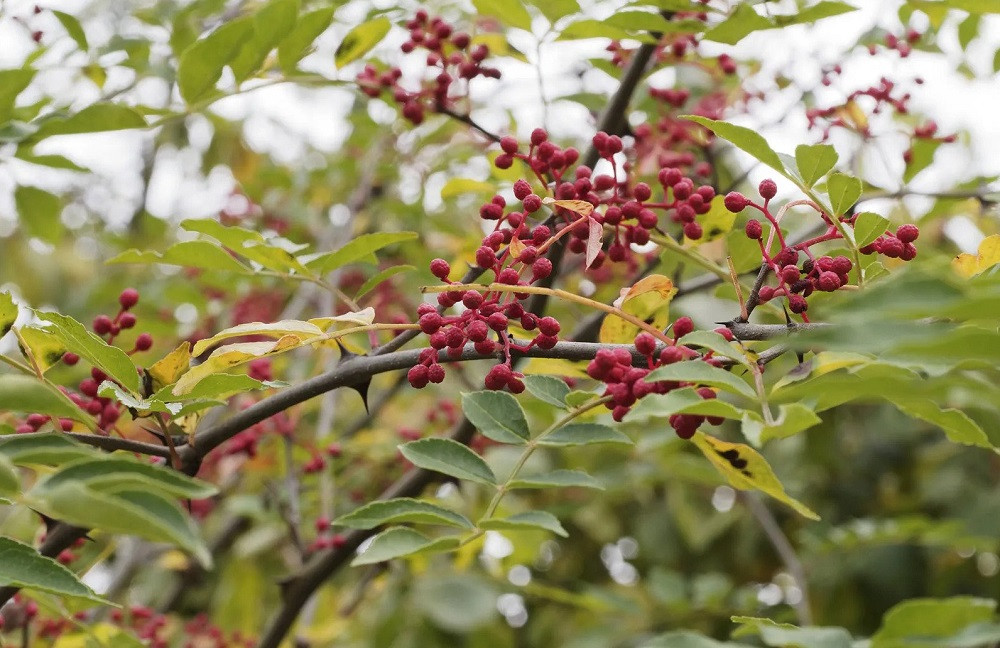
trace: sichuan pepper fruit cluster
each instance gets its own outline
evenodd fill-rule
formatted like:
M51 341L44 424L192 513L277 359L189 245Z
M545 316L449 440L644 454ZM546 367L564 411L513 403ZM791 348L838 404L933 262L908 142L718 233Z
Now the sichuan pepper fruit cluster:
M467 33L455 30L453 26L439 17L430 17L426 11L420 9L406 26L410 36L401 46L401 51L407 54L420 50L426 51L426 68L424 76L433 80L421 83L418 90L409 90L401 84L403 73L398 66L380 72L374 65L369 64L358 74L357 81L365 94L376 99L386 89L401 108L403 117L415 125L423 122L426 111L443 112L452 110L458 101L467 95L467 83L478 77L499 79L501 75L498 69L482 64L491 52L486 44L474 44L471 36ZM458 90L453 89L459 79L464 80L466 88Z

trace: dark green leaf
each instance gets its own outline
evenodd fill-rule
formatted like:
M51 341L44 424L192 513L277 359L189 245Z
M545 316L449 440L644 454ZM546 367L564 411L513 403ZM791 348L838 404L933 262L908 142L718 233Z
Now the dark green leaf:
M803 181L807 187L811 187L822 177L833 168L839 158L833 146L819 144L817 145L800 145L796 148L795 155L796 165Z
M552 376L540 375L526 375L523 381L528 392L538 399L559 408L566 408L566 403L565 398L569 394L570 390L568 386L564 380Z
M61 433L31 433L0 437L0 453L17 465L45 465L56 466L81 459L97 456L97 450L74 441L66 435Z
M540 438L539 444L549 446L567 446L586 445L600 443L609 443L632 444L631 439L619 431L606 425L594 423L569 423Z
M509 393L489 390L462 394L462 409L469 421L486 437L502 443L523 444L530 436L525 415L516 399Z
M285 74L292 74L296 69L299 61L308 53L313 42L318 37L328 28L332 20L335 8L331 6L306 13L300 16L297 23L289 35L278 44L278 62Z
M32 547L7 537L0 537L0 586L32 589L60 596L84 599L99 604L106 604L106 601L78 579L75 574L55 560L42 556Z
M744 380L725 370L698 360L691 360L669 365L656 369L646 377L646 382L652 382L664 380L671 381L681 381L721 388L736 394L740 394L752 399L756 398L755 392Z
M244 43L251 38L253 31L253 18L249 16L227 22L206 37L196 41L187 47L181 55L177 72L177 82L182 98L190 104L203 97L213 88L220 77L224 67L236 57Z
M63 466L58 471L47 476L35 487L42 490L57 488L63 485L82 484L96 491L109 494L139 489L146 489L158 493L167 493L180 498L204 499L211 496L217 492L217 488L210 484L189 477L176 471L137 460L106 456L82 459Z
M733 633L733 637L741 637L750 634L759 634L766 645L781 648L792 646L802 646L810 648L852 648L852 636L846 629L839 627L799 627L789 624L780 624L766 618L746 617L734 616L732 621L743 625Z
M4 454L0 451L0 496L9 496L18 494L20 492L21 482L16 468L12 461Z
M384 524L405 522L456 526L466 528L473 528L472 523L462 515L437 505L425 501L409 498L397 498L372 502L334 520L333 524L358 529L370 529Z
M365 551L357 556L352 562L351 566L356 566L379 563L425 550L434 542L424 535L405 527L392 527L375 536Z
M437 438L428 438L401 445L400 450L405 458L418 467L438 472L455 477L490 485L496 484L496 478L492 471L482 458L466 446L451 439Z
M335 63L338 69L364 56L380 42L389 31L391 24L387 18L380 17L368 21L356 26L346 35L341 43L337 48L334 55Z
M527 511L505 518L491 518L480 520L478 526L483 529L490 530L524 530L539 529L551 532L562 537L568 537L568 534L556 517L546 511Z
M38 188L24 185L18 185L15 190L15 201L19 217L19 221L27 236L35 237L51 243L58 241L63 236L64 228L60 219L62 208L62 201L58 196Z

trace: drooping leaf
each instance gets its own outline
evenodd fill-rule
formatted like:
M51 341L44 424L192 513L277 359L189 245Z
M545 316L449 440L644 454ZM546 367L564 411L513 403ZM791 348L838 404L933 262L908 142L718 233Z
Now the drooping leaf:
M223 68L236 57L244 43L251 39L253 34L253 19L250 15L224 23L209 35L189 45L180 56L177 72L177 82L182 98L190 104L202 98L211 91L222 74Z
M32 547L7 537L0 536L0 586L6 587L27 588L60 596L83 599L99 604L107 604L108 602L79 580L74 573L55 560L42 556Z
M148 367L148 372L153 381L153 389L157 390L178 380L190 367L191 356L190 347L190 342L186 341L181 343L178 347L156 362Z
M250 269L241 263L230 254L217 245L205 240L194 240L176 243L170 246L162 253L132 249L123 252L109 259L107 263L155 264L156 263L211 270L220 270L241 273L249 273Z
M744 415L742 421L742 431L745 437L755 446L759 447L769 440L785 438L794 435L820 423L821 419L808 407L800 403L781 404L774 425L767 425L757 416Z
M60 220L60 216L62 209L62 202L59 197L51 193L35 187L24 185L18 185L15 190L15 202L19 217L19 223L27 236L36 237L50 243L56 242L63 236L64 228Z
M530 434L524 411L513 396L505 392L487 390L462 394L462 409L469 421L486 437L502 443L522 444L528 440Z
M205 361L186 372L181 377L173 386L171 393L175 396L183 396L191 393L199 382L213 374L223 373L228 369L248 362L257 358L279 353L300 346L300 339L295 335L287 335L273 341L240 343L229 344L222 346L213 351Z
M21 482L15 466L11 460L4 454L0 451L0 496L10 496L15 495L20 492Z
M776 26L783 27L799 24L814 22L821 19L849 13L858 10L856 6L837 0L823 0L811 6L806 7L794 14L776 15L773 18Z
M76 43L80 50L86 52L89 48L87 39L84 31L78 19L73 15L60 11L53 10L52 12L63 26L72 40Z
M299 8L299 0L269 0L253 13L253 35L241 47L238 54L230 64L237 81L241 82L254 74L260 68L267 56L285 36L289 34L295 26Z
M404 457L418 467L455 477L490 485L496 484L496 478L492 471L482 458L466 446L451 439L437 438L426 438L401 445L400 450Z
M604 443L633 444L632 440L621 432L609 426L596 423L569 423L540 438L539 444L549 446L571 446Z
M94 103L74 114L64 118L55 118L47 120L31 138L33 142L56 135L65 135L145 128L147 123L140 113L130 107L113 103Z
M145 488L157 493L167 493L180 498L204 499L211 496L219 490L213 485L187 476L177 471L129 458L105 455L98 457L81 459L61 466L59 470L47 476L36 485L37 489L44 490L56 488L65 485L82 484L99 492L111 494Z
M0 124L8 122L12 115L17 96L29 85L34 77L36 70L28 67L0 70Z
M622 311L638 318L661 330L665 328L669 322L669 305L677 290L672 281L666 276L656 274L645 277L623 292L618 306ZM616 316L610 314L603 319L599 335L599 341L604 344L631 344L641 330L639 327Z
M932 401L924 398L907 397L901 394L886 394L885 398L907 415L927 422L940 427L951 442L991 449L993 448L989 438L981 427L964 412L953 408L942 408Z
M390 21L384 17L379 17L360 24L350 30L336 50L334 56L335 65L338 69L364 56L380 42L388 32L391 26Z
M136 393L140 392L140 381L135 365L127 354L119 348L108 344L102 339L85 328L81 323L70 317L53 312L39 312L35 315L42 321L50 323L49 330L64 343L67 348L103 371L132 392Z
M589 219L588 222L589 233L586 245L585 260L585 267L590 268L602 251L603 245L603 225L595 219Z
M313 42L328 28L332 20L335 8L331 6L315 10L301 15L291 32L278 44L278 57L279 65L286 74L290 74L295 71L300 60L309 52Z
M416 238L418 233L412 232L378 232L360 235L347 244L335 251L323 254L307 262L306 266L313 272L319 275L324 275L351 263L362 261L374 261L373 253L389 245Z
M354 296L355 301L359 300L379 285L398 274L410 272L417 268L411 265L395 265L387 268L372 276L363 283Z
M460 514L429 502L410 498L395 498L393 499L372 502L334 520L333 524L358 529L370 529L385 524L406 522L454 526L464 528L473 528L472 522Z
M806 186L811 188L815 183L834 167L839 158L833 146L822 144L817 145L799 145L795 152L796 165L800 175Z
M808 519L819 520L819 516L799 501L789 496L764 457L747 445L727 442L696 431L692 441L729 482L731 486L740 490L758 490L786 504Z
M528 392L535 397L542 401L559 408L566 408L565 396L571 391L565 381L555 377L546 375L526 375L523 381Z
M568 533L555 516L545 511L536 511L523 512L504 518L489 518L478 521L478 526L483 529L490 530L528 530L537 529L551 532L562 537L568 537Z
M742 395L752 399L756 398L754 390L743 380L732 373L699 360L690 360L667 365L654 370L645 378L646 382L652 382L664 380L671 381L680 381L720 388L733 393Z

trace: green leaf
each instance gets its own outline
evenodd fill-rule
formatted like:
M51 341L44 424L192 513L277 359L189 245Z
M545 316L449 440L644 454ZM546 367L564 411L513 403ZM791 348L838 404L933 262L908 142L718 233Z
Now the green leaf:
M106 263L113 264L152 264L156 263L212 270L219 270L243 273L251 273L250 269L239 262L231 255L217 245L205 240L193 240L173 244L162 253L132 249L125 251L109 259Z
M755 392L745 381L726 370L712 366L700 360L688 360L657 368L646 376L646 382L654 382L664 380L690 382L695 384L721 388L727 391L745 396L752 399L756 398Z
M509 489L536 489L556 487L578 487L604 490L604 485L599 481L587 473L576 470L557 470L548 473L523 477L512 481L509 485Z
M29 85L36 74L36 70L29 68L0 70L0 124L8 122L12 115L17 96Z
M720 137L730 142L759 161L782 173L786 173L784 166L776 152L772 149L765 139L756 131L740 126L721 121L717 121L694 115L681 115L681 118L693 121L707 128Z
M951 636L974 624L992 621L997 604L997 600L969 597L953 597L944 599L923 598L906 600L894 606L883 617L881 626L871 639L871 648L903 648L914 643L909 643L905 640L917 640Z
M691 440L728 481L735 488L741 490L758 490L786 504L808 519L819 520L819 516L803 504L786 493L783 486L764 457L747 445L725 442L697 431Z
M187 476L176 471L133 459L105 455L99 457L82 459L65 465L39 482L36 488L43 490L55 488L65 485L82 484L99 492L111 494L138 489L146 489L152 492L170 494L180 498L201 499L214 495L218 489L213 485Z
M855 241L858 247L863 247L871 243L880 236L884 234L889 223L888 219L878 214L871 212L862 212L857 215L854 225L854 233Z
M5 374L0 376L0 411L7 411L43 414L80 421L92 420L92 418L73 404L66 396L51 388L34 376Z
M632 444L632 440L621 432L606 425L595 423L570 423L559 428L539 439L539 444L547 446L571 446L607 443Z
M478 14L496 18L513 27L531 32L531 17L521 0L473 0L473 4Z
M260 69L270 51L295 27L299 8L299 0L269 0L253 14L253 36L244 43L237 56L230 64L238 83L242 82Z
M52 12L66 30L68 34L76 43L80 50L86 52L89 48L87 39L84 31L79 21L76 17L61 11L53 10Z
M168 384L158 391L153 398L167 403L174 401L184 401L202 399L210 399L223 400L231 396L271 387L279 387L282 383L258 381L244 374L231 374L217 373L206 377L198 382L194 388L183 395L177 396L172 393L172 385Z
M638 648L750 648L747 644L728 642L721 642L691 631L672 631L658 636L641 644Z
M306 13L300 16L297 23L290 33L278 44L278 62L283 71L288 75L296 71L299 61L307 55L313 42L328 28L331 22L336 8L331 6Z
M779 27L784 27L792 25L814 22L821 19L855 11L859 8L843 2L830 0L824 0L812 6L803 9L797 13L789 15L774 15L774 24Z
M0 338L10 331L18 316L18 308L14 301L12 295L8 292L4 291L0 293Z
M614 40L618 40L633 37L628 31L615 26L611 25L605 21L590 19L582 19L571 23L564 28L559 35L558 40L567 40L597 38L608 38Z
M97 456L98 452L94 449L77 442L62 433L31 433L0 437L0 453L16 465L42 465L57 466L81 459Z
M0 496L16 495L20 492L21 484L20 479L15 466L11 460L4 454L0 452Z
M27 588L60 596L83 599L100 604L109 603L79 580L74 573L53 559L42 556L32 547L7 537L0 537L0 586L6 587Z
M469 193L478 194L494 194L496 190L496 186L492 183L465 178L450 178L442 188L440 194L442 200L446 200L455 196Z
M371 529L384 524L404 522L447 525L465 528L473 528L472 523L462 515L437 505L425 501L409 498L397 498L372 502L334 520L333 524L358 529Z
M798 627L790 624L778 623L766 618L735 616L730 620L742 626L732 633L734 638L758 633L766 645L781 648L792 646L805 646L809 648L852 648L852 636L845 628L837 627Z
M27 236L35 237L51 243L57 242L63 235L64 229L60 219L62 208L62 201L58 196L38 188L19 184L14 191L15 202L19 216L19 221Z
M803 181L807 187L811 187L821 178L834 167L839 158L833 146L822 144L817 145L799 145L795 152L796 165Z
M813 410L800 403L782 404L779 409L779 414L773 425L767 425L762 422L759 417L744 415L742 430L745 437L754 445L759 447L769 440L785 438L794 435L822 422Z
M916 139L911 146L911 157L909 162L906 166L903 177L904 183L909 183L916 175L929 166L933 161L935 154L942 142L940 140L926 139Z
M135 366L129 356L119 348L109 345L102 339L89 331L80 323L73 318L52 312L35 313L39 320L52 324L49 330L65 343L67 349L77 354L106 373L135 394L140 391L140 380Z
M390 21L384 17L380 17L365 22L355 27L346 35L341 43L337 48L334 55L335 64L338 69L364 56L380 42L388 32L391 26Z
M78 482L58 484L51 488L36 488L25 495L25 502L42 513L68 523L115 533L134 535L151 540L168 542L191 552L203 566L211 566L211 555L200 539L192 522L175 502L149 491L123 491L112 494L97 491Z
M722 22L714 26L703 34L702 39L733 45L755 31L771 29L775 26L773 22L757 13L750 4L741 2L737 4L734 12Z
M564 380L552 376L542 375L526 375L523 381L528 392L538 399L544 402L560 408L566 408L566 403L565 398L569 394L570 390L568 386Z
M355 301L359 300L377 286L398 274L410 272L416 269L413 265L394 265L374 275L365 281L354 296Z
M428 438L400 445L400 450L404 457L418 467L455 477L490 485L496 484L496 478L492 471L482 458L466 446L451 439L439 438Z
M77 164L65 156L52 154L48 155L34 155L27 149L22 147L16 154L16 158L28 163L57 169L70 170L80 172L90 172L90 169Z
M953 408L942 408L932 401L922 398L911 398L898 394L883 394L884 398L893 404L901 411L909 416L928 422L941 428L949 440L956 443L991 449L994 447L983 429L965 413Z
M32 135L31 140L37 141L50 136L113 131L118 130L144 128L148 125L140 113L133 109L119 104L107 103L97 103L89 106L77 113L65 118L54 118L44 122L36 133Z
M306 267L317 274L324 275L348 264L363 260L374 260L371 256L377 251L387 246L404 241L415 239L418 233L413 232L378 232L361 235L355 238L350 242L335 251L323 254L306 262Z
M189 104L195 102L212 90L220 77L224 67L236 57L244 43L252 37L253 29L253 18L249 16L226 22L206 37L196 41L187 47L180 56L177 72L177 81L181 96Z
M831 200L831 205L834 211L835 215L839 216L847 213L861 195L862 185L861 181L856 178L840 173L833 173L827 181L827 193Z
M528 0L530 4L540 11L552 24L562 18L580 12L580 7L577 0Z
M568 537L568 534L556 517L546 511L527 511L504 518L491 518L480 520L477 525L484 530L524 530L539 529L551 532L562 537Z
M373 538L367 549L353 560L351 565L356 566L379 563L425 550L435 542L422 534L405 527L392 527L380 533Z
M908 0L908 4L927 12L933 12L937 8L947 11L949 9L956 9L977 14L995 14L1000 13L1000 7L992 0Z
M515 398L509 393L498 391L480 391L462 394L462 408L465 415L474 426L486 437L502 443L523 444L530 436L524 412Z

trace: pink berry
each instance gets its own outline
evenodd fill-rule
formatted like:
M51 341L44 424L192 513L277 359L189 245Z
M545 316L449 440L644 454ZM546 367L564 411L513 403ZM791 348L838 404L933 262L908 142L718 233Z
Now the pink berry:
M916 225L906 224L899 227L896 232L896 237L904 243L911 243L917 239L919 235L919 230Z
M651 334L644 332L635 337L634 344L637 350L640 353L644 355L651 355L654 353L656 346L656 340Z
M679 338L691 333L694 329L693 321L688 317L681 317L675 321L673 329L674 335L675 337Z
M745 229L745 233L748 238L752 240L760 240L762 237L762 226L759 220L751 219L746 224Z
M106 315L99 315L94 319L92 327L95 333L102 336L110 333L113 327L113 321Z
M772 179L765 179L759 184L758 190L761 196L766 200L773 199L777 192L777 185Z
M724 203L725 206L730 212L737 213L743 210L750 202L742 193L734 191L729 193L725 196Z
M153 344L153 339L150 333L141 333L136 340L135 345L136 350L141 351L145 351L151 348Z
M445 281L450 273L450 265L443 259L437 258L431 261L430 266L431 273L436 277Z
M119 296L119 301L120 305L123 310L129 310L137 304L139 300L139 292L133 288L126 288Z

